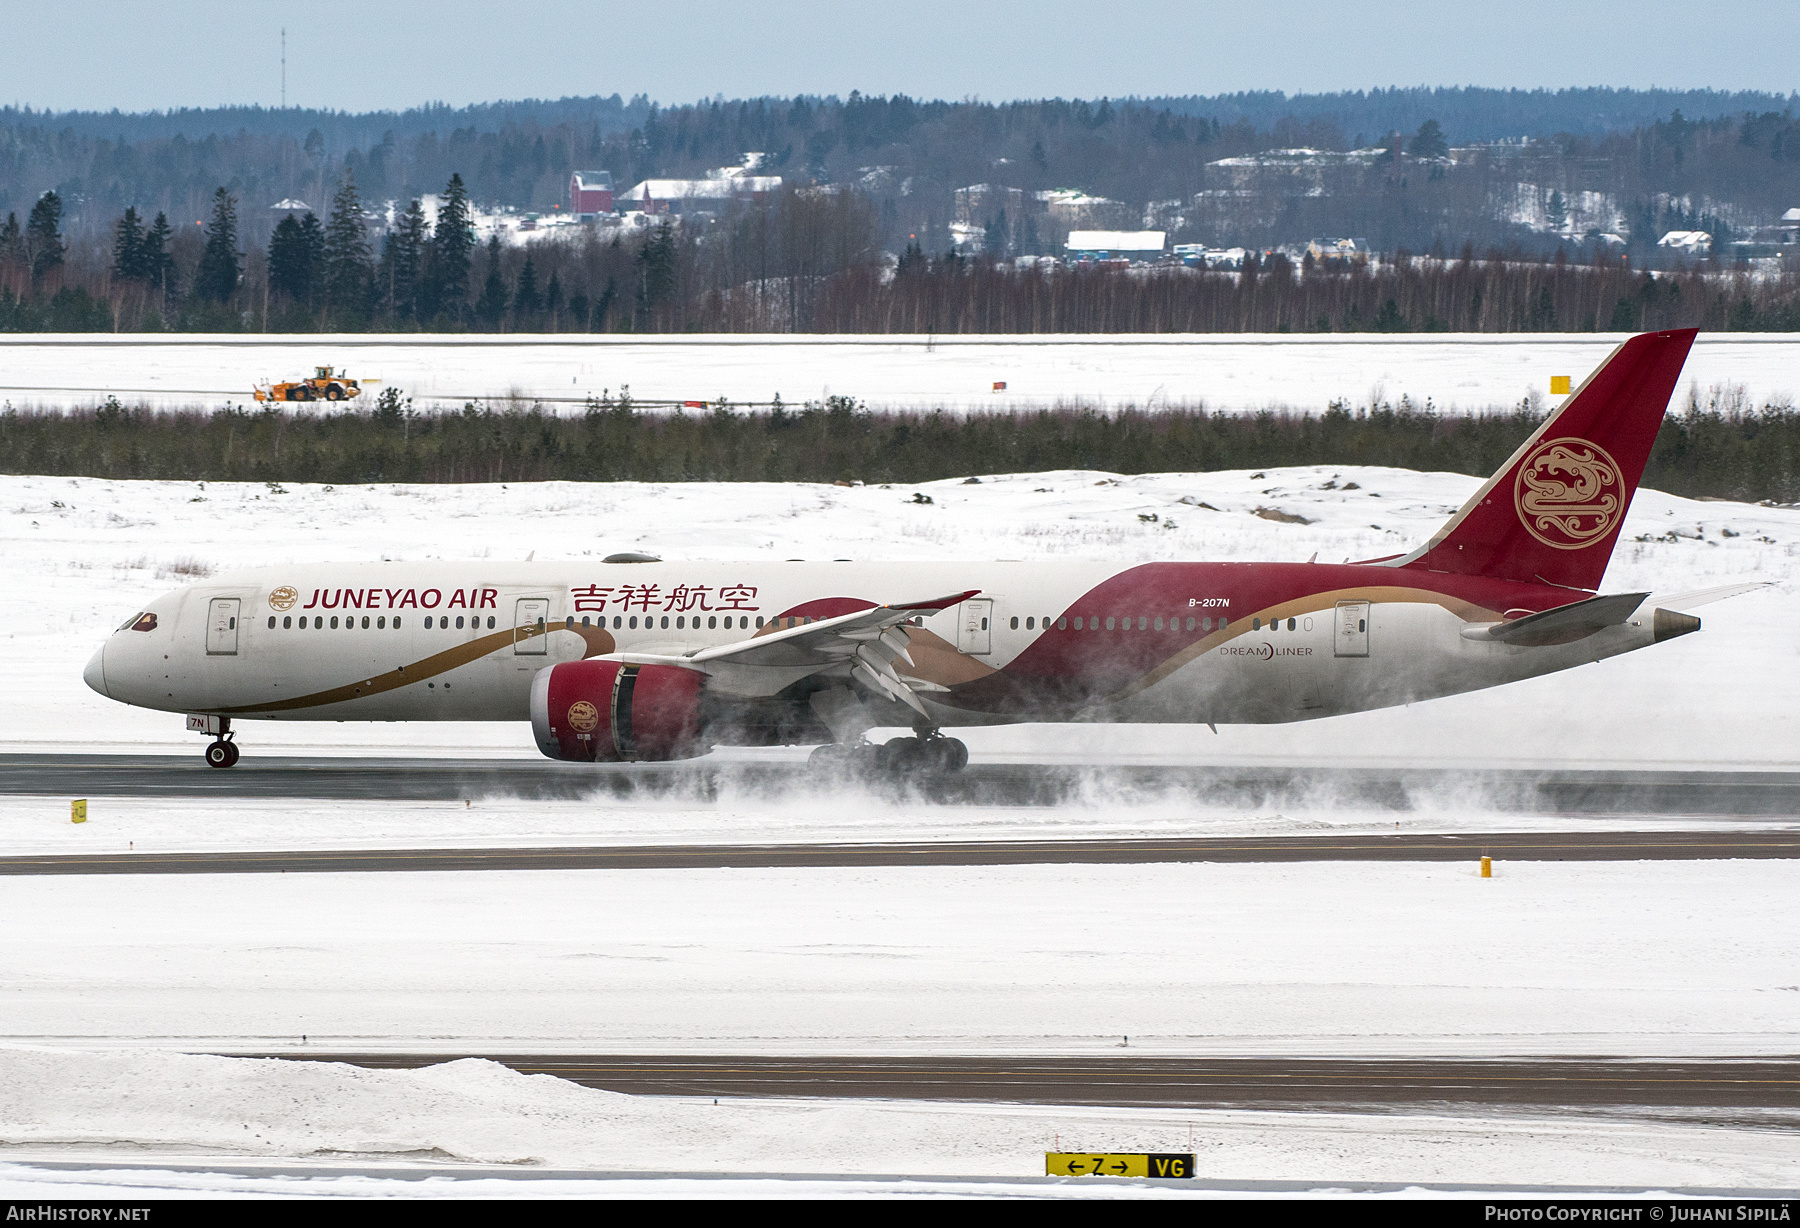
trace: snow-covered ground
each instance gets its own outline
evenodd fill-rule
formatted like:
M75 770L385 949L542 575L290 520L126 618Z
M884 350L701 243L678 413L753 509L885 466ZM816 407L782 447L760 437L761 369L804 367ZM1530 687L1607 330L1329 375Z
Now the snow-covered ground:
M574 484L320 487L0 476L0 531L8 583L0 587L0 633L8 642L7 688L0 695L0 750L200 750L177 716L128 708L90 692L80 669L109 632L154 594L187 582L195 571L295 561L450 558L568 559L645 548L669 558L1063 559L1333 560L1387 555L1423 541L1479 484L1477 478L1389 469L1303 468L1126 477L1080 471L1018 475L887 488L784 484ZM1072 762L1286 763L1789 768L1800 763L1800 619L1800 509L1695 501L1640 490L1606 580L1607 591L1681 591L1744 580L1774 580L1775 587L1701 609L1703 632L1574 672L1404 708L1280 726L1196 727L1025 726L969 733L976 757ZM247 752L538 755L523 724L379 724L246 723L239 737ZM1314 523L1276 523L1253 513L1271 507Z
M478 398L582 398L627 386L641 400L766 402L778 393L790 403L844 394L881 407L1000 408L1074 402L1102 405L1203 404L1221 411L1283 406L1318 412L1338 397L1358 405L1409 398L1445 409L1480 410L1546 395L1554 374L1583 379L1624 334L1485 334L1413 336L1208 334L991 337L733 336L267 336L14 335L0 342L0 401L21 405L92 405L114 389L124 401L170 406L245 403L260 380L295 378L324 363L401 388L421 405ZM1684 371L1683 390L1742 387L1753 404L1800 397L1800 340L1781 335L1711 334L1701 336Z
M1104 1053L1191 1053L1434 1054L1602 1053L1664 1055L1791 1053L1800 1020L1792 925L1800 862L1501 862L1489 880L1468 864L1309 863L674 870L611 870L15 877L0 896L0 966L5 968L4 1042L247 1050L311 1047L439 1052Z
M12 1144L0 1169L0 1198L258 1197L865 1197L869 1195L1044 1197L1212 1197L1261 1182L1304 1182L1324 1192L1337 1182L1427 1182L1472 1193L1505 1185L1784 1188L1800 1183L1800 1163L1786 1131L1522 1114L1489 1118L1418 1115L1299 1114L846 1101L728 1101L620 1095L470 1060L412 1072L130 1051L93 1053L0 1048L0 1137ZM1192 1153L1205 1186L1007 1182L1041 1175L1044 1151L1084 1149ZM631 1179L628 1173L916 1174L911 1180ZM117 1170L58 1171L32 1163L68 1159L71 1147L104 1156ZM583 1167L626 1176L603 1181L531 1171ZM214 1162L213 1172L159 1172L155 1161ZM258 1177L233 1172L292 1157L311 1159ZM982 1175L992 1183L931 1180ZM333 1171L364 1165L357 1176Z
M1053 1144L1184 1150L1191 1125L1203 1175L1231 1179L1792 1187L1797 1173L1787 1134L1694 1125L1520 1116L1468 1119L836 1103L711 1103L617 1097L476 1064L402 1075L185 1057L173 1051L315 1045L431 1051L1115 1052L1121 1036L1151 1053L1791 1053L1800 1015L1790 935L1800 867L1762 862L1502 863L1490 881L1466 865L1205 865L710 871L12 877L1 894L0 1139L0 1193L38 1198L126 1191L278 1193L285 1178L57 1173L21 1161L105 1151L244 1157L443 1155L641 1170L1035 1174ZM9 642L0 749L198 750L173 716L130 710L87 691L79 670L104 636L147 597L209 568L318 559L569 558L646 547L673 558L1368 558L1423 540L1478 482L1388 469L1307 469L1135 477L1065 472L897 487L637 485L291 487L0 477L0 632ZM1704 609L1705 632L1569 674L1399 710L1272 728L1022 727L970 736L978 757L1064 761L1795 767L1800 510L1695 502L1642 491L1605 587L1675 591L1756 578L1776 587ZM5 850L392 844L1290 831L1374 823L1328 805L1284 815L1206 815L1176 798L1098 794L1054 813L975 809L944 813L870 799L606 801L339 804L94 798L88 824L69 825L65 799L6 798L0 810ZM536 756L521 726L279 724L244 728L246 751ZM492 1193L846 1193L878 1188L798 1183L529 1186L493 1179ZM465 1186L323 1176L285 1193L469 1193ZM1479 828L1480 801L1446 795L1402 822ZM100 1056L18 1049L20 1043L124 1049ZM1255 509L1276 508L1314 523L1273 523Z

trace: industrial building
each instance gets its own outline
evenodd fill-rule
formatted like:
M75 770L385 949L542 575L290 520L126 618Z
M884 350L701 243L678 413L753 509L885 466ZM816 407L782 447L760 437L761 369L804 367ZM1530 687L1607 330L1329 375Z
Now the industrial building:
M1124 260L1134 263L1154 262L1161 259L1165 249L1166 233L1162 231L1119 231L1078 230L1070 232L1066 245L1069 258L1076 260Z

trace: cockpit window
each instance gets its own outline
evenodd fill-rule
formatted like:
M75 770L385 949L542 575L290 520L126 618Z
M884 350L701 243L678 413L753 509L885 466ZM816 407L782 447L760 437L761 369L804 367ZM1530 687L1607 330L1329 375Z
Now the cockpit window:
M152 612L144 612L129 626L133 631L147 632L155 630L157 626L157 615Z
M138 612L130 616L125 620L116 628L116 632L121 632L131 628L134 623L140 618L142 612Z

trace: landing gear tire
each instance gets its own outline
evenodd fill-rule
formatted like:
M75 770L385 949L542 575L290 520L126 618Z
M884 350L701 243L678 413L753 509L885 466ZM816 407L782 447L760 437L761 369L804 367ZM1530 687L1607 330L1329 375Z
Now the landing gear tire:
M838 743L826 743L815 748L808 757L808 768L817 772L839 772L850 766L857 748Z
M941 736L896 737L881 745L829 743L814 748L808 759L808 768L820 774L883 777L898 781L918 777L937 777L953 775L963 770L968 764L968 748L960 740Z
M227 769L235 766L239 759L239 751L233 742L220 739L210 744L205 752L205 760L210 767L217 769Z
M958 739L940 736L925 739L920 742L920 756L930 770L945 775L955 774L966 768L969 756L967 746Z
M925 745L920 739L912 737L897 737L891 739L880 748L876 758L877 768L888 775L900 777L912 774L926 766Z

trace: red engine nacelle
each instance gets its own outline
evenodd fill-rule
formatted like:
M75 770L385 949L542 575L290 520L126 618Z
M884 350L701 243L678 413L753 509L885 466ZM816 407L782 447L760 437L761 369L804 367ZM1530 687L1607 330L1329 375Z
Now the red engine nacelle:
M553 665L535 675L531 695L531 713L534 736L541 751L551 758L587 761L671 760L700 756L710 749L701 737L701 690L704 676L695 671L667 665L630 665L608 660L587 660Z

